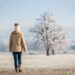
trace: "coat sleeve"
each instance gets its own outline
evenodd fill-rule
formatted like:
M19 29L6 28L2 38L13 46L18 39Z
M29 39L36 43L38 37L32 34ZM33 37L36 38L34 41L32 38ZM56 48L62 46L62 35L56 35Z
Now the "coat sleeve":
M11 52L12 40L12 33L11 33L9 41L9 51Z
M26 41L25 40L23 32L22 35L21 41L22 49L25 51L27 51Z

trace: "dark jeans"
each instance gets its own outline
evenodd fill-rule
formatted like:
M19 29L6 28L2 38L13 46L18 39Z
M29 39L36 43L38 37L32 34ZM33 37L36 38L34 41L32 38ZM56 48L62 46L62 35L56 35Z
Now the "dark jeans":
M14 65L16 69L18 66L19 64L20 66L22 62L21 61L22 52L13 52L14 61Z

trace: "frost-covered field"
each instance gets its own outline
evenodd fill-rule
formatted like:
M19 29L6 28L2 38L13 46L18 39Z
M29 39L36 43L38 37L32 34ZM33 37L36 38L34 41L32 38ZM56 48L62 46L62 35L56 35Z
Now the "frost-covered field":
M65 54L59 55L61 54L48 56L44 55L24 55L23 53L22 60L23 64L22 67L24 68L25 67L30 68L31 66L31 68L35 67L40 68L41 67L42 68L46 68L47 67L53 69L60 68L64 68L62 69L67 68L75 68L75 54ZM13 58L11 53L8 54L4 53L5 54L0 54L0 68L8 68L6 67L11 68L13 67Z
M25 75L23 74L27 73L27 75L34 75L32 74L39 75L59 75L57 74L61 75L59 74L64 75L75 75L75 54L65 54L59 55L61 54L48 56L44 55L25 55L23 54L22 58L23 66L22 64L23 72L25 72L21 75ZM13 65L13 58L11 53L5 54L7 53L3 54L0 53L0 75L4 75L6 72L6 75L10 75L11 72L11 75L13 75L14 68Z

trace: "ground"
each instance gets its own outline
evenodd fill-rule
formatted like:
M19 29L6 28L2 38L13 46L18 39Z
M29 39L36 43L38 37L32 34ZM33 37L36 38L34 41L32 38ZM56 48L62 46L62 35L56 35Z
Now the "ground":
M23 72L19 74L19 73L17 73L14 71L13 60L12 54L8 53L10 54L0 54L0 75L14 75L15 72L15 75L20 74L18 75L75 75L75 54L64 54L60 55L62 54L48 56L44 55L24 55L23 53L22 59L22 63L23 61L22 65L23 63L22 68Z

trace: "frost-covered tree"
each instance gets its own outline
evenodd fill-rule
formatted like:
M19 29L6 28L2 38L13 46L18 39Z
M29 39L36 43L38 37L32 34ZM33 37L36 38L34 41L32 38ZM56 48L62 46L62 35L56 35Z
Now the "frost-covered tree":
M67 41L64 33L61 25L57 25L56 23L57 22L53 20L51 14L47 13L43 13L45 14L41 15L41 17L36 20L36 24L30 29L30 33L31 32L35 33L35 39L37 43L40 43L38 44L42 47L41 48L46 50L46 54L49 55L50 55L50 51L49 53L50 50L52 54L55 54L55 50L57 52L59 51L57 50L65 52L65 50L67 43L66 44Z

